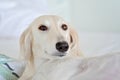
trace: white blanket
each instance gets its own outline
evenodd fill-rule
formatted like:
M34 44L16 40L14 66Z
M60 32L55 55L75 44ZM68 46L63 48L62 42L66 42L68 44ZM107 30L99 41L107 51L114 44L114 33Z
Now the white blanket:
M69 80L120 80L120 53L114 53L116 54L101 56L103 57L97 57L84 60L82 61L86 61L84 63L85 68L84 66L83 70L84 68L83 72L80 72L75 75L77 76L75 76L71 79Z
M120 53L109 54L109 55L100 56L100 57L93 57L93 58L83 58L83 59L80 59L80 58L63 58L64 59L44 60L43 59L39 61L39 63L40 65L39 66L38 70L36 70L36 74L34 75L34 78L32 80L120 80ZM44 61L42 62L42 60ZM42 62L42 64L40 64Z

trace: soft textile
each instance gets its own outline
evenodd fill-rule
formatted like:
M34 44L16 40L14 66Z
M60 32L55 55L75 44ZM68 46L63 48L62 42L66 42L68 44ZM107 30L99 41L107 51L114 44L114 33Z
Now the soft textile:
M25 68L25 62L16 60L1 54L0 55L0 80L18 80L19 78L22 74Z
M46 0L29 0L31 1L27 0L0 0L0 37L19 37L22 32L23 30L24 32L24 28L25 30L28 26L35 18L44 14L47 14L48 9Z

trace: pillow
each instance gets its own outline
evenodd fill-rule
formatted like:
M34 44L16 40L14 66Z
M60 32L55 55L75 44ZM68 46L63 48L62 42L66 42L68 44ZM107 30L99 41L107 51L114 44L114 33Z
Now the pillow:
M0 54L0 80L18 80L21 76L25 68L25 62L24 61L20 61L9 57L2 54Z

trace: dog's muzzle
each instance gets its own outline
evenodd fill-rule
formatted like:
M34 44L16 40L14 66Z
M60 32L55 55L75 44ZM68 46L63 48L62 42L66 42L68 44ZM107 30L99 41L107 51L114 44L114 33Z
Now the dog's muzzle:
M56 49L60 52L64 53L65 52L69 49L69 46L67 42L63 41L64 42L60 42L56 43Z

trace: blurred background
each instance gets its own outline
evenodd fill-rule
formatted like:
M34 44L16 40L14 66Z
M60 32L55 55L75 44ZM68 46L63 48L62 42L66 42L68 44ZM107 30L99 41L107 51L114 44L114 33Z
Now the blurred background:
M120 52L120 0L0 0L0 52L5 53L11 52L13 54L18 52L19 43L18 42L20 34L21 34L36 17L47 14L53 14L61 16L68 22L77 30L80 40L80 50L81 48L82 52L86 54L86 56L91 56L104 54L114 52ZM12 39L17 37L17 40L15 38L14 40ZM13 46L11 49L10 46ZM17 43L17 48L16 46Z
M112 32L119 33L120 31L120 0L48 0L48 3L50 7L50 11L51 11L56 14L61 15L69 21L76 27L78 28L79 26L79 31L96 32Z

